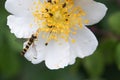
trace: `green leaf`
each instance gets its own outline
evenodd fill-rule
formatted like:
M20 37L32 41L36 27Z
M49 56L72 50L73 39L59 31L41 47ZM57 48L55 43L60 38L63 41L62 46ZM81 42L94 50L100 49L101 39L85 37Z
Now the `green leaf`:
M117 43L117 40L113 38L106 38L108 39L103 39L105 40L101 41L101 45L100 43L99 48L103 55L104 55L106 65L107 64L112 64L114 61L115 51Z
M18 56L18 52L17 54L16 50L12 49L10 45L9 44L9 43L5 35L1 36L0 37L0 74L3 76L8 78L13 76L17 74L20 70L20 68L21 64L19 59Z
M6 34L6 36L8 39L8 45L12 48L10 49L15 50L19 52L22 50L23 46L22 47L23 43L22 40L20 43L19 39L18 39L13 35L11 33L7 33L9 34Z
M120 69L120 43L119 43L116 48L116 52L115 57L116 63L118 67L119 71Z
M55 70L50 70L45 67L45 63L43 67L43 64L40 64L36 65L30 64L31 65L27 65L26 69L25 67L23 74L24 73L22 76L22 79L25 80L80 80L81 76L82 75L79 75L75 74L70 71L70 68L67 67L63 69Z
M98 78L102 75L104 68L104 64L105 66L104 61L104 59L102 54L100 53L102 52L96 51L94 54L84 59L84 67L85 67L87 72L93 80L93 78Z
M8 44L11 42L8 41L9 37L7 36L5 36L7 35L2 32L0 32L0 73L3 77L8 78L9 78L17 74L20 70L21 63L20 62L17 55L19 53L15 52L17 51L15 50Z
M8 45L5 45L8 47L3 46L3 47L0 53L0 68L2 75L3 75L8 78L13 76L19 72L20 70L20 65L21 65L19 60L17 56L17 54L14 54L17 52L12 51Z
M120 27L120 12L117 12L115 13L110 16L108 21L110 29L115 32L115 33L120 34L120 29L119 31Z

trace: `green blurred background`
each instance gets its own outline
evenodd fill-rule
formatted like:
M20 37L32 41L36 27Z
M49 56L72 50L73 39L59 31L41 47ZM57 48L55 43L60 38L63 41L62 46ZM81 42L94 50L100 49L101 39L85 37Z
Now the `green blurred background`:
M103 3L108 7L108 11L106 15L103 20L99 23L90 27L90 29L94 32L97 37L97 38L99 41L99 45L95 53L92 55L86 58L82 59L77 59L75 64L67 67L63 69L55 70L50 70L45 66L44 62L40 63L41 64L34 65L32 64L28 61L22 56L21 57L20 52L22 49L23 40L18 39L13 35L15 34L11 34L9 29L7 25L6 26L6 21L7 17L9 14L4 8L4 4L5 0L0 0L0 80L120 80L120 0L95 0Z

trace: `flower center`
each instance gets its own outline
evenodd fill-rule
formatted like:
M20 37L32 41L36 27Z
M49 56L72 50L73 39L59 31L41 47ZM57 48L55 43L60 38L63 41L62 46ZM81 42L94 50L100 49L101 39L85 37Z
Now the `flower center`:
M44 3L39 2L41 1L35 2L34 3L33 11L32 15L33 13L35 23L40 27L37 32L36 35L40 34L39 33L39 32L43 32L48 33L48 35L47 37L44 33L42 36L43 38L47 38L47 41L53 40L57 40L56 41L60 38L65 39L63 40L68 41L70 37L69 37L71 33L74 34L76 34L76 30L78 30L78 26L77 28L76 25L79 25L79 27L82 27L85 22L87 22L87 20L83 20L82 17L85 16L85 12L83 11L81 7L75 7L74 5L74 1L72 0L53 0L46 2L45 0ZM73 43L75 40L72 39ZM41 21L42 23L42 28L41 25Z

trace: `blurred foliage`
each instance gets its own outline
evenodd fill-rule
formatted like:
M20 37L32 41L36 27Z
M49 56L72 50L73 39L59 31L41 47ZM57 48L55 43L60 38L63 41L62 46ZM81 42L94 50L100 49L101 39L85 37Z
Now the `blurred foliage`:
M7 17L9 14L4 8L4 4L5 0L0 0L0 80L120 80L120 0L95 0L103 3L108 7L108 11L107 14L103 20L99 23L95 25L90 27L96 35L99 41L99 45L95 53L92 55L86 58L82 59L76 59L76 63L63 69L55 70L48 70L45 66L44 62L37 65L34 65L29 62L23 57L19 54L22 49L22 46L23 42L18 39L12 34L11 34L9 29L7 25L6 26L7 21Z
M120 24L119 20L120 22L120 11L118 12L113 13L111 16L110 15L108 22L109 20L109 24L112 31L114 31L114 33L120 34L120 29L119 31Z
M116 62L118 66L119 71L120 69L120 43L119 43L116 48L116 52L115 56Z

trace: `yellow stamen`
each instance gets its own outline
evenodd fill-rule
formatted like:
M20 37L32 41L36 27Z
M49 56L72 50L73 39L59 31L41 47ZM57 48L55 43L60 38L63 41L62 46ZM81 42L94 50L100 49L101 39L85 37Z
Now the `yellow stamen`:
M72 43L75 43L77 41L73 39L72 38Z
M72 0L52 0L52 2L48 2L44 1L44 3L39 2L41 1L34 2L33 12L32 15L33 13L35 23L39 26L40 26L40 27L37 32L36 35L39 35L39 32L43 32L48 33L51 35L47 38L48 40L46 41L54 40L58 41L58 38L61 38L65 40L66 41L68 41L69 39L70 32L71 33L75 35L76 33L76 29L77 31L79 27L76 27L76 25L79 25L81 29L84 23L88 23L88 20L83 20L82 17L86 15L84 11L83 11L81 7L74 7L74 1ZM75 41L73 38L71 41L74 43ZM45 35L44 35L41 37L45 38ZM42 20L42 24L41 26L41 22ZM75 31L72 31L73 30Z

